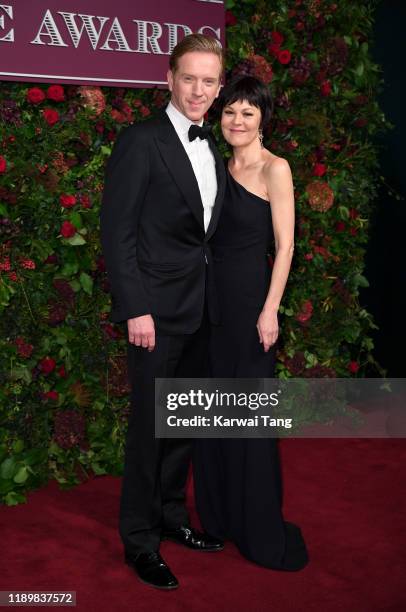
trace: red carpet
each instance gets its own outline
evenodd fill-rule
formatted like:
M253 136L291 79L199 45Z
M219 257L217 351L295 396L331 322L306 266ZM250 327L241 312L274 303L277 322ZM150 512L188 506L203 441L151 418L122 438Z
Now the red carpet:
M282 451L285 479L285 517L301 525L311 556L310 565L300 573L285 573L259 568L241 558L234 546L228 543L223 552L210 554L190 551L171 543L163 543L161 551L182 584L176 592L161 592L142 585L122 560L122 549L117 530L120 478L98 477L70 491L60 491L54 481L44 489L30 493L26 505L0 508L1 544L0 590L76 590L78 611L190 611L195 612L247 610L253 612L315 611L320 612L395 612L406 610L406 568L405 489L406 440L394 439L307 440L283 440Z

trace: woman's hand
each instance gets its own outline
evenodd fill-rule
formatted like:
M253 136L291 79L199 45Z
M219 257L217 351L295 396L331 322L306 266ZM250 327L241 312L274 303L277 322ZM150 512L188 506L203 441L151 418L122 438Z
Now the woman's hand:
M262 343L264 348L264 352L268 352L271 346L275 344L278 337L279 332L279 328L277 315L277 311L270 311L262 310L257 322L257 327L259 338L260 343Z

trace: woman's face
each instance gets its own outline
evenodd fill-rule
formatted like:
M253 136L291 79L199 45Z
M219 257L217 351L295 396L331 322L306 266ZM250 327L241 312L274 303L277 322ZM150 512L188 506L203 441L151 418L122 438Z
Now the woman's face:
M246 101L237 101L224 107L222 112L221 123L222 132L225 139L231 146L242 146L250 144L253 140L258 138L258 132L261 121L261 112L259 108L250 104Z

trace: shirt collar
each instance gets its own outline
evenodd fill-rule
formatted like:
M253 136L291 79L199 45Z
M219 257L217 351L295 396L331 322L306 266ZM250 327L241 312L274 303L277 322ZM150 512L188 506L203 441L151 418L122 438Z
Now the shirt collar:
M196 124L188 118L182 113L169 101L166 111L170 119L177 131L178 131L186 136L191 125L196 125L203 126L203 119L198 123Z

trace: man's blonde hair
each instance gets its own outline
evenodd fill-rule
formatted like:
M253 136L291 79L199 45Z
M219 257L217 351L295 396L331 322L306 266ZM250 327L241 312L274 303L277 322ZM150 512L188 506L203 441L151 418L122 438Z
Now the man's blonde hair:
M223 72L225 63L224 52L219 41L215 38L206 36L198 33L194 33L186 36L174 47L169 60L169 65L172 72L175 73L178 67L178 61L180 57L189 52L203 52L215 54L219 59L221 67L221 73Z

